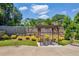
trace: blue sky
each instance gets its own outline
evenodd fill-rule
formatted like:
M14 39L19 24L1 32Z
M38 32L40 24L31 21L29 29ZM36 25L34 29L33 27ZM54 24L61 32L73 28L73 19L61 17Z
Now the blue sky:
M28 18L50 18L54 16L56 14L65 14L71 17L72 19L76 13L79 12L79 4L77 3L62 3L64 4L60 3L16 3L14 4L18 9L19 10L20 10L23 16L22 15L23 19Z

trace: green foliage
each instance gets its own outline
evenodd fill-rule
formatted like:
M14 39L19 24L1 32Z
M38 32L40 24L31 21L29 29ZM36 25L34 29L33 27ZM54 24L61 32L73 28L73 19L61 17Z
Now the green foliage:
M33 19L29 21L31 27L32 25L32 27L36 25L37 25L37 23L35 19Z
M75 39L79 40L79 24L77 24L76 27L76 35Z
M11 3L0 3L0 25L8 25L12 26L13 25L19 25L20 21L22 18L22 16L20 12L19 13L19 9L18 11L17 8Z
M75 16L74 18L75 28L76 26L75 30L76 36L75 34L75 39L79 40L79 11Z
M65 15L59 14L55 14L57 15L53 16L52 20L55 21L61 20L64 19Z
M77 33L76 34L75 39L79 40L79 32Z
M6 32L4 31L0 31L0 40L2 40L2 36L6 34Z
M73 44L74 43L79 43L79 40L74 40Z
M75 15L74 20L74 22L77 23L79 23L79 12Z
M62 25L64 28L65 29L69 26L71 19L67 16L65 16L63 21Z
M66 45L70 43L70 41L68 40L61 40L63 41L59 41L58 44L62 45Z
M71 29L68 27L65 31L65 38L66 40L70 40L71 38Z
M11 35L11 39L16 39L17 37L17 35Z
M37 25L41 25L39 24L44 25L50 25L54 22L49 18L47 19L27 19L23 21L22 22L24 26L28 26L35 27Z
M36 39L32 39L32 41L36 41Z
M5 40L11 38L6 34L1 37Z
M65 29L65 38L66 40L75 39L76 31L76 22L75 24L74 20L70 20L70 21L69 25L66 21L66 26L64 27ZM68 20L68 22L69 22L69 21Z
M58 25L62 25L62 24L64 20L65 15L60 14L56 14L56 15L52 17L52 21L58 24Z
M0 31L0 36L4 35L5 34L7 33L4 31Z
M54 22L52 20L48 18L49 19L44 20L44 21L46 25L50 25Z

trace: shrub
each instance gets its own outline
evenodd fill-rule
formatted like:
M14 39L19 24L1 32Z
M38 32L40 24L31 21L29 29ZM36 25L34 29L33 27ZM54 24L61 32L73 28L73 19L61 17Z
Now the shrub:
M41 42L41 38L38 38L38 42Z
M11 35L11 39L16 39L17 37L17 35Z
M49 37L49 36L50 35L46 34L44 35L47 40Z
M79 31L77 34L76 32L75 39L79 40Z
M4 31L0 31L0 36L6 34L6 32Z
M63 41L59 41L58 44L62 45L66 45L70 43L70 41L68 40L61 40Z
M1 37L4 39L9 39L10 37L6 34Z
M30 40L30 36L25 36L26 40Z
M66 40L70 40L71 36L71 29L68 27L65 31L65 38Z
M73 43L79 43L79 40L73 40Z
M0 39L2 39L2 36L7 33L4 31L0 31Z
M34 41L38 40L38 38L37 38L33 35L32 37L31 35L31 40Z
M17 40L23 40L25 38L23 36L19 36L18 35Z
M64 39L64 36L59 36L59 39L62 40Z
M32 39L32 41L36 41L36 39Z
M22 40L22 38L18 38L18 40Z
M59 41L65 40L60 38L59 38L58 42Z

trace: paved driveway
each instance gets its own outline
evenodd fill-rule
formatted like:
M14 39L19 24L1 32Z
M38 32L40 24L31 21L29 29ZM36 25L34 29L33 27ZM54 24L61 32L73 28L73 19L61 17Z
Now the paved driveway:
M71 55L75 56L79 56L79 47L70 46L60 47L35 47L21 46L17 47L13 46L7 46L9 47L5 46L7 47L0 47L0 56L73 56Z

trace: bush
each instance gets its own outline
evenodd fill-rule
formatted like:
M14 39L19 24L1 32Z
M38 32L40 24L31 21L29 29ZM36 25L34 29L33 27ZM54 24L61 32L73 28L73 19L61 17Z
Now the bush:
M6 34L1 37L4 39L9 39L10 37Z
M19 36L18 35L17 40L23 40L25 38L23 36Z
M38 38L38 42L41 42L41 38Z
M0 35L3 35L7 33L4 31L0 31Z
M7 33L4 31L0 31L0 37L1 39L3 35Z
M79 45L79 40L74 40L73 43L78 43Z
M25 36L26 40L30 40L30 36Z
M79 40L79 31L77 34L76 32L75 39Z
M70 41L68 40L61 40L63 41L59 41L58 44L62 45L66 45L70 43Z
M11 39L16 39L17 37L17 35L11 35Z
M36 41L36 39L32 39L32 41Z
M60 38L59 38L58 42L59 41L65 40Z
M66 40L70 40L71 36L71 31L68 27L65 31L65 38Z
M34 41L38 40L38 38L37 38L33 35L32 37L31 35L31 40Z
M22 38L18 38L18 40L22 40Z
M50 36L47 34L44 35L46 39L49 39Z

